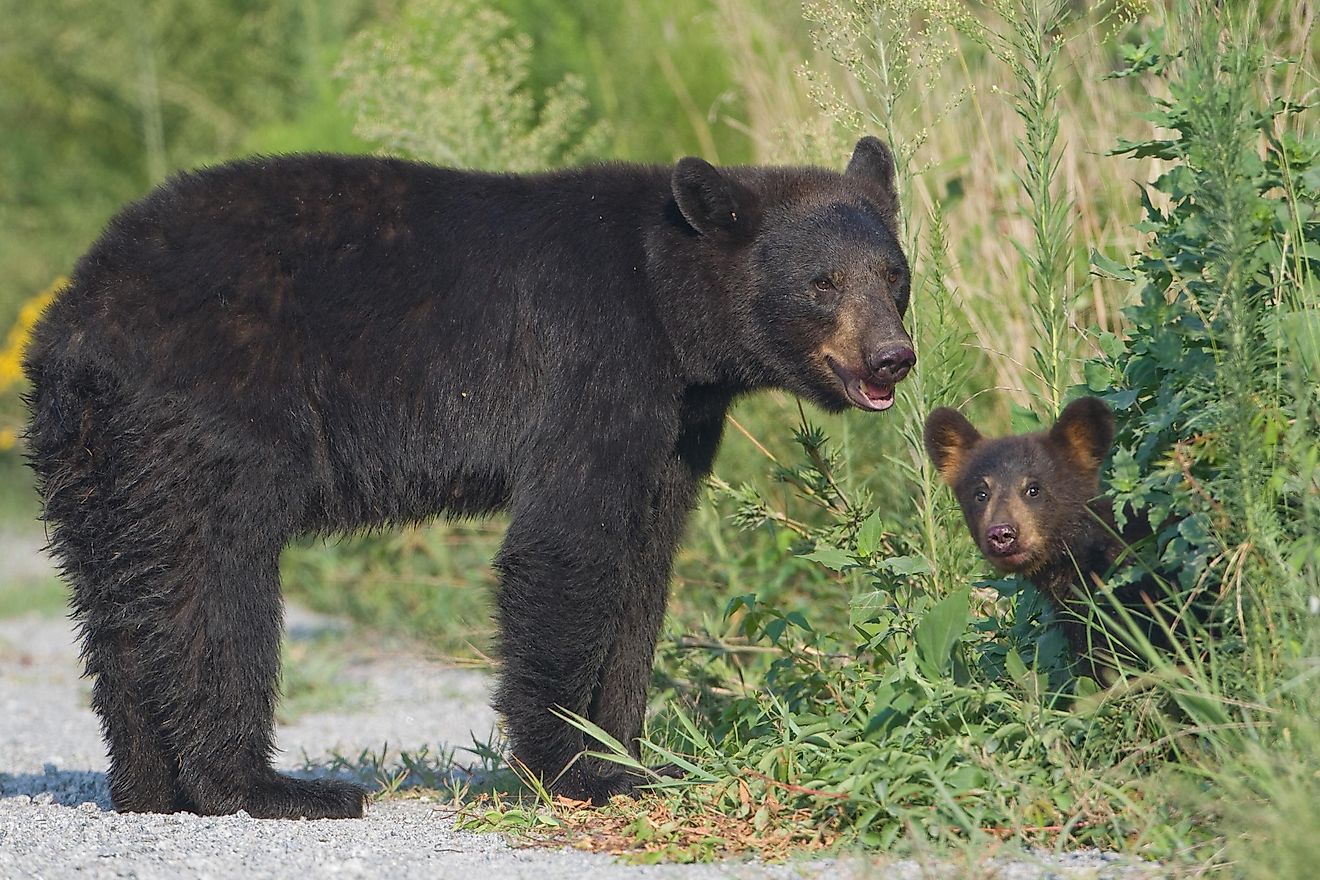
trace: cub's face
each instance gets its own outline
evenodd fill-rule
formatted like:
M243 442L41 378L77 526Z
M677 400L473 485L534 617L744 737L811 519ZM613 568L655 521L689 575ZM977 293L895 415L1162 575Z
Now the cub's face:
M910 270L896 235L897 206L894 159L887 146L872 137L861 139L844 174L802 169L763 169L758 194L699 160L683 159L675 170L674 191L680 210L697 231L716 239L722 233L732 240L742 231L743 293L737 301L741 330L763 379L835 411L852 406L871 412L888 410L895 402L895 387L915 366L916 354L902 322L910 299Z
M943 480L954 490L970 531L983 555L1000 571L1031 575L1045 565L1063 558L1068 552L1068 541L1078 526L1090 517L1086 504L1099 492L1099 467L1113 440L1113 418L1106 404L1090 396L1069 404L1051 430L1013 437L986 439L956 410L941 408L930 414L925 425L925 445Z

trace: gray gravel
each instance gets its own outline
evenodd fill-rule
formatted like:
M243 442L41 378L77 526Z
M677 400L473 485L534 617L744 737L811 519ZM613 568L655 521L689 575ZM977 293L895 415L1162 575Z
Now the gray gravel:
M514 847L497 835L460 832L444 806L413 798L376 803L363 821L255 820L243 814L228 817L116 814L110 808L105 772L106 758L95 716L88 707L88 684L80 678L73 628L66 619L29 616L0 621L0 878L38 877L245 878L323 877L464 878L472 877L601 880L612 878L866 878L902 880L968 876L970 866L837 860L773 866L745 863L693 866L629 866L607 856L572 851ZM355 645L342 674L362 687L347 709L306 715L279 729L280 763L287 768L326 763L333 753L354 756L365 749L441 750L487 737L494 722L484 675L446 667L411 654ZM977 875L1008 880L1155 876L1152 868L1131 865L1106 854L1086 852L990 859L971 870ZM326 625L323 619L291 613L290 626L296 633Z

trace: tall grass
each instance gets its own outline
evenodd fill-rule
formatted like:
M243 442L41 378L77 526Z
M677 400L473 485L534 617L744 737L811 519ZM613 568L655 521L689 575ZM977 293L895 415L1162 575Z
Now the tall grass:
M1023 124L1023 134L1014 141L1024 163L1016 175L1028 204L1027 212L1033 234L1030 246L1015 241L1026 271L1029 300L1035 323L1035 360L1040 396L1050 416L1058 415L1068 386L1072 384L1071 351L1075 343L1070 324L1072 292L1072 203L1058 194L1057 175L1064 146L1059 143L1058 99L1061 89L1058 78L1062 34L1073 22L1072 6L1064 0L1027 0L996 6L998 33L987 27L985 45L1014 73L1013 107Z

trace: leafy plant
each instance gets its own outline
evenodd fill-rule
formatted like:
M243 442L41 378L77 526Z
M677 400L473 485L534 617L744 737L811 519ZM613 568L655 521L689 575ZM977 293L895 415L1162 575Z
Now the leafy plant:
M1161 34L1131 52L1132 64L1118 75L1162 73L1170 78L1170 98L1157 100L1151 121L1170 135L1119 145L1116 155L1152 156L1175 164L1141 193L1150 244L1128 268L1096 255L1095 269L1139 286L1139 301L1124 311L1131 325L1126 339L1102 338L1103 355L1085 365L1089 390L1103 394L1122 416L1111 481L1121 514L1144 515L1158 528L1166 568L1178 572L1183 586L1220 592L1234 608L1263 612L1274 634L1291 631L1286 619L1300 614L1302 597L1283 590L1297 575L1296 551L1310 545L1313 521L1307 517L1309 464L1289 462L1290 455L1309 459L1320 442L1320 427L1314 418L1320 385L1320 361L1313 356L1320 333L1320 301L1315 282L1320 263L1320 141L1303 135L1297 125L1310 107L1281 98L1262 101L1257 91L1269 68L1259 49L1209 30L1186 53L1170 53L1160 45Z
M1317 462L1320 454L1317 360L1304 357L1317 340L1317 142L1300 123L1307 106L1259 97L1268 69L1249 37L1193 6L1180 26L1186 54L1151 43L1130 48L1121 76L1159 77L1169 88L1151 121L1177 135L1123 144L1117 151L1174 163L1143 194L1149 243L1131 268L1096 255L1096 270L1138 289L1127 337L1094 334L1101 355L1083 365L1090 390L1107 396L1124 417L1111 483L1119 504L1159 526L1162 562L1187 589L1225 593L1232 616L1174 661L1143 645L1150 671L1106 692L1070 677L1064 647L1039 596L1016 581L971 584L965 575L937 581L941 545L957 535L957 520L929 516L938 494L918 491L916 513L878 512L839 476L848 463L818 430L805 423L798 429L799 461L774 467L809 515L792 516L749 486L730 494L739 524L790 533L801 559L819 564L853 595L848 629L830 624L829 605L806 614L755 594L736 597L727 610L739 643L769 652L669 652L667 681L704 682L701 690L679 688L662 721L662 742L725 779L690 797L732 809L734 781L778 794L849 838L887 847L904 838L947 841L996 837L1147 847L1164 854L1214 839L1208 802L1167 781L1171 772L1216 781L1247 771L1246 791L1259 804L1275 790L1310 792L1306 778L1262 757L1281 747L1306 767L1318 766L1314 739L1287 733L1313 702L1314 614ZM1054 246L1053 207L1037 198L1048 180L1026 176L1021 182L1045 233L1031 259ZM1042 315L1040 357L1062 366L1075 340L1056 345ZM1046 172L1052 162L1047 131L1023 153ZM1045 406L1063 396L1067 373L1045 374ZM884 476L910 486L914 469L891 459ZM1102 620L1123 639L1131 620Z
M356 117L355 134L389 151L450 166L521 171L538 170L600 153L605 134L604 124L590 120L582 82L570 74L539 96L527 88L533 47L529 37L515 29L512 19L478 0L410 0L395 21L369 28L354 39L338 69L346 84L343 98Z

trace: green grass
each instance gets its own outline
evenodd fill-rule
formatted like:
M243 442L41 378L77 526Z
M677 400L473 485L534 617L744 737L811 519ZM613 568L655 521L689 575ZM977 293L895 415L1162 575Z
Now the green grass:
M351 656L351 649L357 638L351 632L329 631L296 638L286 638L283 644L280 688L281 698L277 708L277 720L283 724L292 723L303 715L330 712L349 712L369 695L367 685L346 679L343 674Z
M486 651L492 631L491 589L495 580L490 565L501 531L497 523L464 526L436 526L323 541L309 541L285 551L280 568L287 594L316 611L352 618L382 630L425 639L431 648L450 656L473 657Z
M5 579L0 581L0 618L9 618L32 614L44 616L56 616L67 612L68 602L67 589L62 582L53 577L43 578Z
M37 520L39 509L37 494L33 488L31 472L13 452L0 451L0 529L26 533L37 531L39 524Z
M332 753L328 761L305 760L301 770L308 772L326 772L356 781L372 792L374 798L412 797L436 799L457 804L486 797L498 799L502 803L546 802L544 795L525 785L520 777L503 763L499 742L477 740L475 736L469 746L451 746L434 753L425 747L417 750L392 751L386 743L379 749L365 748L355 755Z

